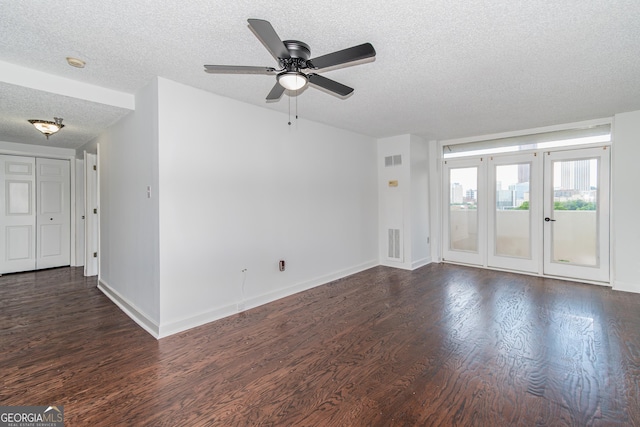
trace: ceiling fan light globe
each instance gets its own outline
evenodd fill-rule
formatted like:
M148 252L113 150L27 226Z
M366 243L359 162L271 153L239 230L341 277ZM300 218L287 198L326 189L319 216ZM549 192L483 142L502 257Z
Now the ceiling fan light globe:
M285 72L278 75L277 78L280 85L286 89L294 91L303 88L308 82L306 75L300 72L290 71L292 72Z

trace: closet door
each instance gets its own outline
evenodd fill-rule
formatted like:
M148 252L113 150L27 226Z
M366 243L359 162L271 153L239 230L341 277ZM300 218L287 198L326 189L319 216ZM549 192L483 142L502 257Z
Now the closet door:
M37 250L36 264L38 269L70 265L70 163L66 160L36 158L36 164L37 172L36 176L37 186L37 234L36 238Z
M36 266L36 182L35 178L36 170L35 158L29 157L0 155L0 274L22 271L34 270Z

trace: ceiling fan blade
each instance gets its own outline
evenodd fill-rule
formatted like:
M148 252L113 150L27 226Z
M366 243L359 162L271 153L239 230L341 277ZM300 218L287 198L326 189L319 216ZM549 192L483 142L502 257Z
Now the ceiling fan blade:
M270 52L276 59L283 58L290 58L290 54L288 50L269 22L265 20L255 19L248 19L248 23L256 35Z
M307 75L309 83L320 87L342 96L347 96L355 90L352 88L317 74L313 73Z
M311 59L310 61L314 68L320 69L368 58L375 57L376 52L373 46L369 43L359 45Z
M206 73L220 73L243 74L271 74L275 72L275 68L270 67L248 66L242 66L220 65L204 65Z
M279 100L286 89L278 82L277 81L275 85L265 99L268 101L273 100Z

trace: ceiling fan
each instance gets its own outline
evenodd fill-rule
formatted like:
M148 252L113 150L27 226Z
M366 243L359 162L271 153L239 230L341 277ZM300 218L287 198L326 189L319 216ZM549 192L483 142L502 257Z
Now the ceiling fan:
M346 96L353 92L352 88L322 76L314 72L318 70L368 58L375 57L376 53L370 42L310 59L310 49L307 44L296 40L281 40L270 23L266 20L254 19L248 19L249 26L277 61L280 68L252 66L204 65L206 73L227 73L276 75L277 81L275 85L266 97L268 101L279 100L286 89L293 91L304 88L308 83L342 96Z

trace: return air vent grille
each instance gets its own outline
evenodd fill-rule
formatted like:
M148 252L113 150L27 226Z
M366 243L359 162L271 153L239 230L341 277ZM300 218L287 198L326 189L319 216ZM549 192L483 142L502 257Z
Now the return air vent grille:
M402 156L400 155L395 155L391 156L386 156L385 159L385 167L398 166L402 164Z
M401 244L400 229L388 229L388 258L396 260L401 260Z

